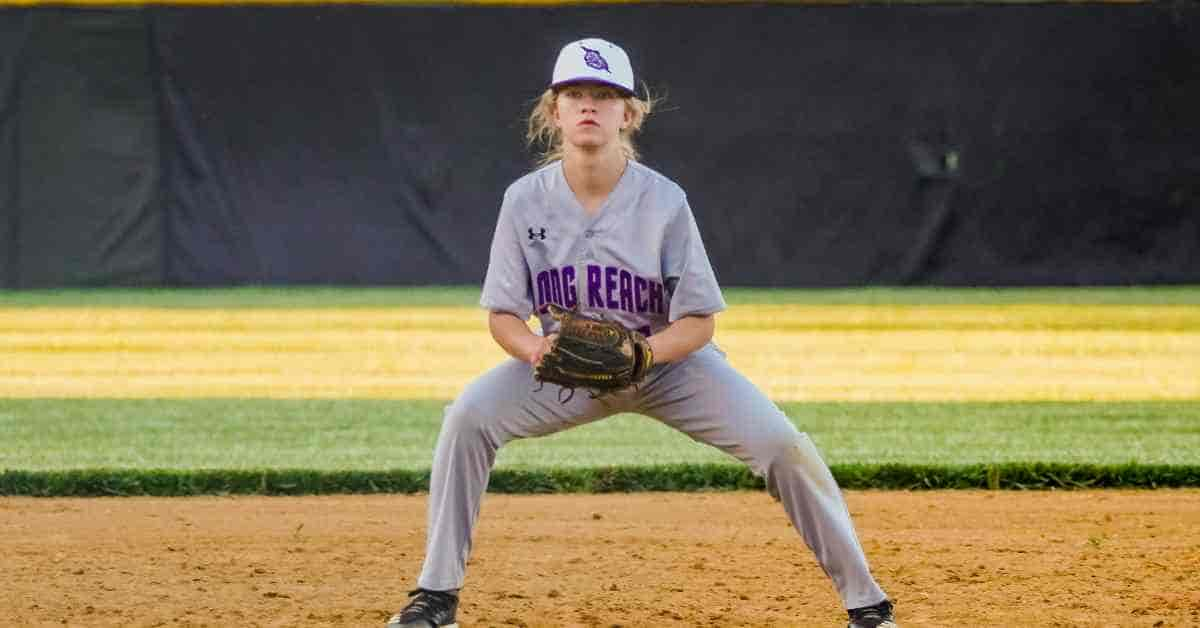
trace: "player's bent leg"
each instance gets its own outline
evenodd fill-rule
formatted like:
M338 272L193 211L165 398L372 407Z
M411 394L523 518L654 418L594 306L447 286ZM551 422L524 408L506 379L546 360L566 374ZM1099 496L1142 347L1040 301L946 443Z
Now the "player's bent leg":
M848 610L880 603L886 596L872 576L839 487L808 435L798 431L784 413L744 376L731 367L721 352L709 345L678 364L670 365L646 387L638 410L688 434L694 439L718 448L746 463L757 474L764 477L770 494L781 501L787 515L834 584Z
M515 360L508 360L473 381L454 402L446 407L432 463L428 501L428 527L425 562L417 584L421 589L436 591L456 590L462 586L474 528L498 449L510 440L545 435L607 416L614 411L601 402L580 394L564 405L557 400L557 386L547 386L539 390L532 378L532 369L528 364Z

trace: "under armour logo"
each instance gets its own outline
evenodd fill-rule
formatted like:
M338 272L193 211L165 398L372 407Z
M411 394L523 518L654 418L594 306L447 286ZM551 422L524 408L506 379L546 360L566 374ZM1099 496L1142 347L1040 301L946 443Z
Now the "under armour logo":
M531 226L528 230L528 236L530 240L545 240L547 236L546 233L546 228L540 228L540 230L536 232Z
M611 73L611 71L606 61L601 55L599 51L582 46L581 47L585 52L584 61L587 66L597 70L602 70Z

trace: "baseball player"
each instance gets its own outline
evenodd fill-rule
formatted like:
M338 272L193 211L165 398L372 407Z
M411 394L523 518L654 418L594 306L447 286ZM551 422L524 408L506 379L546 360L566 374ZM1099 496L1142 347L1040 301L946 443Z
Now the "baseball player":
M541 167L512 183L503 196L481 299L493 338L512 357L472 382L446 410L431 470L426 558L408 605L388 621L389 628L457 627L455 616L476 520L498 448L515 439L542 436L625 412L643 413L739 459L762 477L831 580L848 611L851 628L895 627L891 602L872 576L840 490L814 445L756 386L733 368L713 342L714 315L726 307L684 190L674 182L638 162L632 139L652 109L651 101L637 98L630 60L620 47L600 39L585 39L568 44L559 53L550 84L529 118L529 140L544 140L548 148ZM556 386L534 382L534 368L553 348L558 321L547 313L553 305L616 320L647 337L654 361L640 385L599 396L579 394L564 400ZM524 321L537 313L543 334L532 333Z

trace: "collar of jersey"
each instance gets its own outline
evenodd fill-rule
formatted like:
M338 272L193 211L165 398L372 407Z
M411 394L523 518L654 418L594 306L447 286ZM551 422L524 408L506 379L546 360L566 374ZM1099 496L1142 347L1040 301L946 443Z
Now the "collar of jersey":
M636 162L629 160L624 171L613 189L595 214L589 215L577 198L567 182L562 162L558 162L553 174L561 201L578 223L588 227L593 227L606 219L616 219L628 209L628 204L620 202L620 198L633 177L633 171L636 166Z

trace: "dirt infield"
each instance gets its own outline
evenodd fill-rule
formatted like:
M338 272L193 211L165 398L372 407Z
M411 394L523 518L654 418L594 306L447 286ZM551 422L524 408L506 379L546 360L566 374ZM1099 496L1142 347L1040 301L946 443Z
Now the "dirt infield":
M0 624L7 626L379 626L402 601L423 556L425 496L333 496L301 498L210 498L0 499ZM486 498L459 618L464 626L839 626L845 618L834 592L778 506L763 493L739 493L518 496L490 495ZM1200 626L1200 490L1162 490L1141 492L851 492L846 495L877 577L897 600L902 626Z

